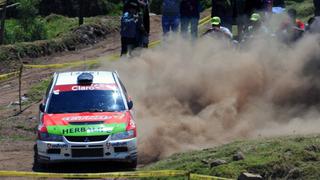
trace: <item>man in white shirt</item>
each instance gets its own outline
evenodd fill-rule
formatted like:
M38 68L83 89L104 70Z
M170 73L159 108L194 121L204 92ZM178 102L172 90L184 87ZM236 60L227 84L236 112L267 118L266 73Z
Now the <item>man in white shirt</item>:
M221 19L219 17L215 16L216 17L212 17L211 22L212 27L203 34L203 36L211 36L215 38L226 38L231 40L233 39L233 35L229 29L225 27L221 26Z

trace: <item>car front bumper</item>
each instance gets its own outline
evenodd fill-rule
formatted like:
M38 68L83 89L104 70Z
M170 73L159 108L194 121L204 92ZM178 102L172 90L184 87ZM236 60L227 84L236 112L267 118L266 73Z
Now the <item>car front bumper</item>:
M104 141L90 142L71 142L64 138L63 142L57 142L45 141L37 140L37 145L38 161L44 163L64 162L71 161L106 161L129 162L134 162L137 158L137 145L136 138L122 140L110 141L109 138Z

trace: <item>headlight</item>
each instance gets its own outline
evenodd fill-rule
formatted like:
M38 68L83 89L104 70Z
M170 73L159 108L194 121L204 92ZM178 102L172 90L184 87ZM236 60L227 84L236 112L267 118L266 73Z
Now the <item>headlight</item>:
M135 133L134 130L129 130L131 131L127 131L111 135L111 140L120 140L133 138L135 137Z
M46 132L39 132L38 134L39 140L45 141L49 141L62 142L63 140L62 136L60 135L50 134Z

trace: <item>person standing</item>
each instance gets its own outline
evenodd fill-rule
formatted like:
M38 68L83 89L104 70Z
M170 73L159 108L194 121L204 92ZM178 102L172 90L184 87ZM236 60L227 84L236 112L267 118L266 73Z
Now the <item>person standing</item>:
M182 0L180 6L181 26L181 32L184 37L187 37L188 29L190 25L191 37L192 39L196 39L198 35L198 24L200 16L200 4L199 0Z
M149 7L149 0L122 0L123 2L123 14L128 11L131 7L131 4L136 4L138 5L137 8L136 8L140 24L138 25L140 26L136 34L136 43L138 47L140 47L147 48L149 43L150 24Z
M143 30L141 31L140 32L140 36L138 42L139 40L139 46L143 48L148 48L149 41L150 27L150 23L149 6L149 0L138 0L138 2L140 6L140 15L142 23Z
M233 3L234 10L233 13L233 19L234 19L237 26L238 34L237 38L240 40L241 38L242 40L242 36L245 31L246 28L248 24L248 17L245 11L245 4L246 0L234 0ZM231 28L230 30L232 30Z
M320 16L320 0L313 0L314 5L315 9L315 16Z
M179 27L180 21L180 6L181 0L163 0L162 7L162 25L163 33L165 36L168 32L172 31L173 32L177 32Z
M216 16L221 18L222 23L221 25L228 28L228 29L232 29L233 13L233 9L232 0L212 0L212 6L211 13L211 17L215 17Z
M138 3L134 2L130 2L129 4L128 2L126 9L121 18L121 26L120 30L121 40L121 56L127 54L128 52L130 56L132 51L132 50L138 46L137 37L139 30L141 22L140 23L138 12Z

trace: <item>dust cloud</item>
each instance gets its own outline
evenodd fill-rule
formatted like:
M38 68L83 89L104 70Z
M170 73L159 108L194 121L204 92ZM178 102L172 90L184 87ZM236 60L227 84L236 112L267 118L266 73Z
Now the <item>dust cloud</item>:
M313 133L318 133L320 129L320 75L320 59L319 37L311 36L305 37L295 45L289 47L270 38L263 38L255 40L240 49L225 42L207 38L191 43L173 35L156 48L142 51L135 59L123 59L119 62L105 64L102 69L117 69L135 103L134 107L138 130L139 142L139 156L141 163L147 163L158 160L173 153L190 150L211 147L238 139L283 135Z

